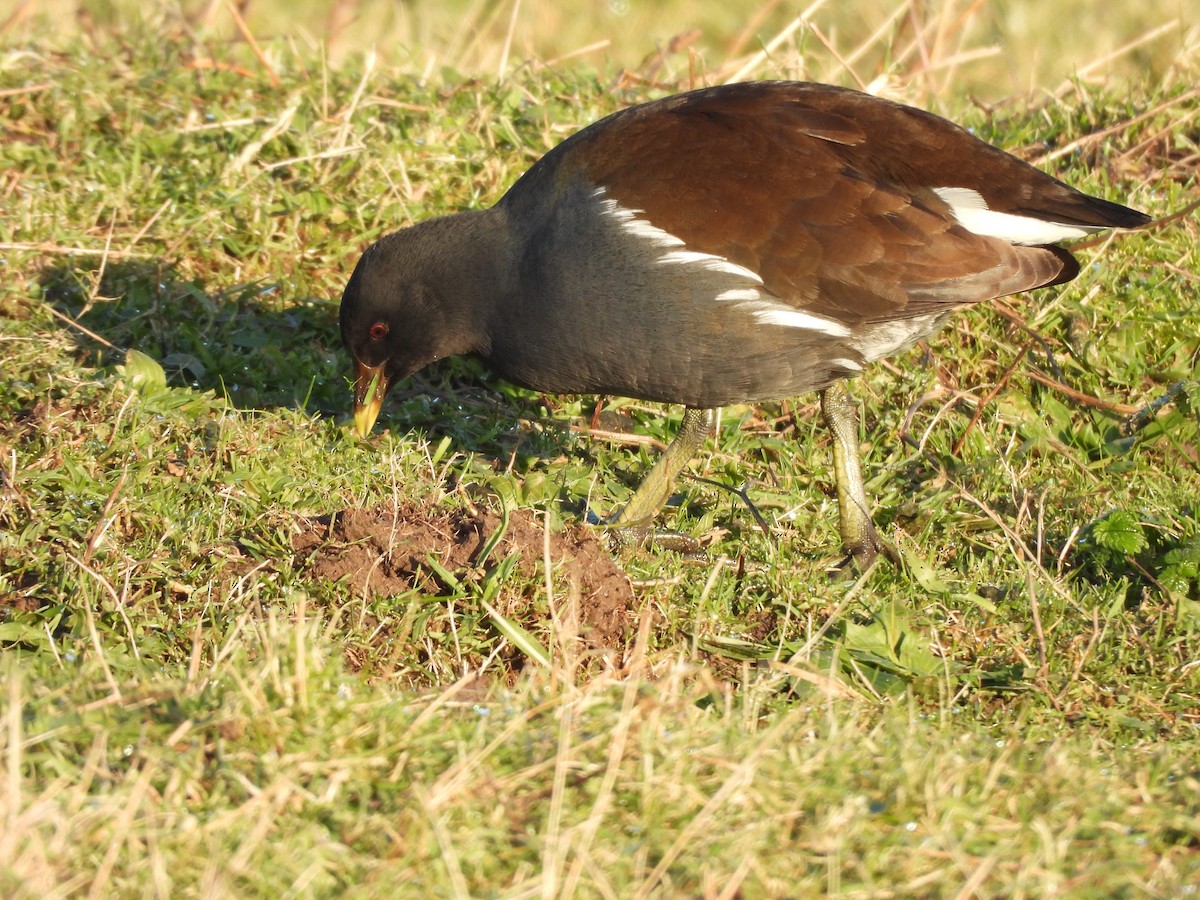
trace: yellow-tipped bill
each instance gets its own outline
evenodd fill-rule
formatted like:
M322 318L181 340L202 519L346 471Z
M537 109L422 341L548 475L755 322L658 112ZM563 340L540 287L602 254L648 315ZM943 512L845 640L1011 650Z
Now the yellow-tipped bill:
M390 385L383 366L372 367L356 360L356 375L354 387L355 410L354 414L356 434L365 439L370 433L379 415L383 401Z

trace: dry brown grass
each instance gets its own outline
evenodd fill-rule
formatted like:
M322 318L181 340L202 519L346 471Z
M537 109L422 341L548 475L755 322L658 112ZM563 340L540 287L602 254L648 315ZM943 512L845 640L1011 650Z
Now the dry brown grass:
M799 6L777 0L737 0L699 4L673 0L662 3L564 3L559 0L459 0L401 3L390 0L337 0L295 3L278 0L193 0L167 8L137 0L98 3L87 0L22 0L0 24L0 40L16 45L52 25L64 41L99 30L123 31L142 19L187 37L218 59L228 43L244 43L264 68L282 45L304 53L323 52L336 63L373 49L389 68L428 76L447 69L469 76L499 76L524 65L584 65L632 79L673 85L767 77L801 78L882 90L904 84L906 93L933 99L967 93L988 101L1040 91L1061 94L1075 81L1193 79L1200 24L1177 0L1148 0L1135 4L1100 5L1089 0L1009 0L857 0L847 3L818 0Z

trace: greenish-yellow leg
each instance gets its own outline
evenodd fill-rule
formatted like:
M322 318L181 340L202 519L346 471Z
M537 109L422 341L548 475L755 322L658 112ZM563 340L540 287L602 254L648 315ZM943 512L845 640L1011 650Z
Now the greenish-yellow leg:
M833 452L841 535L845 547L861 571L865 571L874 561L879 551L885 549L872 523L863 481L859 447L859 407L844 382L837 382L820 393L823 418L833 434Z
M716 410L689 408L685 410L680 430L643 480L625 507L609 523L617 532L620 542L638 547L655 538L652 526L653 520L670 495L674 481L715 429Z

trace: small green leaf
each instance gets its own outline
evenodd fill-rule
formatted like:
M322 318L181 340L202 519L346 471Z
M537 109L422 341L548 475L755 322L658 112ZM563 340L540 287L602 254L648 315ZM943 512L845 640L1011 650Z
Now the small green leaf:
M0 623L0 644L26 644L44 647L49 645L49 634L45 628L34 622L13 621Z
M1120 553L1132 555L1140 552L1148 547L1148 540L1144 528L1133 514L1123 509L1117 509L1096 522L1092 530L1092 537L1098 545L1106 549Z
M135 349L127 351L125 364L117 368L127 378L131 389L144 396L152 396L166 390L166 377L162 366L150 356Z
M507 503L501 502L501 520L496 529L488 539L475 560L476 565L482 567L486 565L492 553L502 540L508 529L510 518L509 507Z
M528 657L543 667L549 667L551 662L550 654L529 632L515 622L507 618L487 602L483 602L483 607L499 632Z
M904 564L909 573L927 593L938 595L950 594L951 586L939 577L937 569L918 554L900 548Z
M980 594L973 592L967 593L955 593L951 594L951 599L958 602L972 604L990 615L994 615L998 613L998 608L995 603Z
M435 467L440 464L452 446L452 439L448 435L443 437L431 454L430 459L430 464Z
M426 563L438 578L452 591L457 594L462 593L463 589L461 582L453 573L439 563L434 553L431 551L426 554Z
M848 658L849 667L871 683L875 690L893 694L919 679L939 675L944 669L944 663L929 648L927 639L913 629L908 610L900 603L890 602L883 605L866 625L850 622L846 625L842 649Z

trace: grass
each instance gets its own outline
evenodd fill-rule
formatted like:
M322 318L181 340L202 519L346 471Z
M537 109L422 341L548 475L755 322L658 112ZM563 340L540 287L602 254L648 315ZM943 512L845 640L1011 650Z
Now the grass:
M1194 72L1198 22L1178 0L1148 0L1101 10L1090 0L1055 0L1054 19L1072 27L1046 27L1045 5L1038 0L970 1L856 0L852 3L727 0L719 3L655 2L562 3L557 0L449 0L398 4L385 0L303 0L291 3L263 0L234 3L196 0L150 5L140 0L21 0L12 14L0 22L0 37L72 40L98 27L119 34L147 19L188 41L200 64L255 66L277 58L287 45L311 59L325 57L341 65L371 46L387 64L411 73L502 76L531 65L588 65L640 81L676 84L702 73L709 82L766 75L824 81L851 79L862 85L883 74L915 82L928 103L952 93L994 103L1031 91L1070 91L1072 78L1158 80ZM257 55L246 46L251 40L260 47Z
M593 397L544 397L499 383L474 362L443 363L398 389L372 442L352 438L335 302L359 250L376 236L428 215L493 202L528 164L580 125L660 89L564 66L515 68L506 78L404 77L366 59L333 66L301 43L267 43L269 70L245 47L173 37L172 20L84 38L40 33L0 54L0 367L1 889L5 895L673 895L1186 896L1200 881L1200 634L1200 487L1195 216L1096 244L1077 282L960 315L930 346L876 367L853 386L866 408L867 475L878 522L906 558L849 585L830 582L824 568L838 542L827 447L812 397L726 411L718 444L694 464L665 521L709 544L703 561L662 552L622 559L636 596L622 641L598 646L579 633L581 594L560 568L512 563L499 544L486 565L438 571L439 547L411 588L385 595L314 577L292 542L314 519L342 510L415 503L441 515L480 507L564 528L620 506L657 451L637 437L669 441L679 412L610 398L592 435ZM1163 77L1019 98L986 109L943 87L931 104L1076 185L1168 218L1194 200L1198 102L1184 63ZM891 84L921 97L935 85L898 65Z

